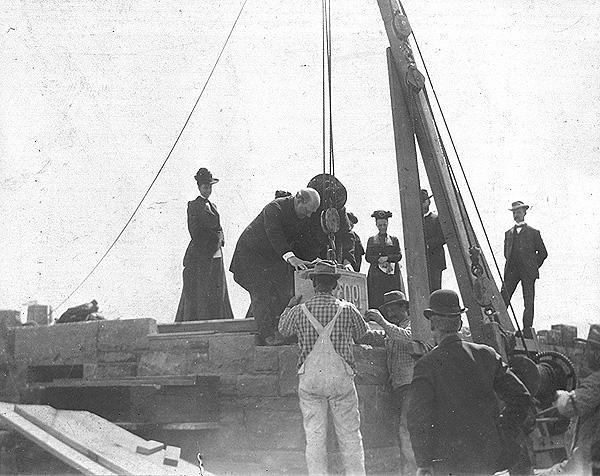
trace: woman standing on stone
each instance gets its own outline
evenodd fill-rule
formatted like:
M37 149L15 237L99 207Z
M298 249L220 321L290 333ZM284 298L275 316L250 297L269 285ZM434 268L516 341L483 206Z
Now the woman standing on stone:
M370 265L367 277L368 297L368 301L369 308L378 309L383 303L383 295L387 292L394 290L399 290L404 292L404 287L400 271L399 261L402 259L398 238L387 234L388 220L392 216L392 212L381 210L375 210L371 216L376 219L376 225L378 229L378 234L373 236L368 239L365 258Z
M228 295L222 255L222 248L224 244L224 238L219 215L214 204L208 200L212 192L212 186L219 181L205 168L200 168L195 176L200 194L195 200L188 202L187 215L188 228L191 238L183 260L183 289L175 321L188 321L218 319L232 319L233 317Z

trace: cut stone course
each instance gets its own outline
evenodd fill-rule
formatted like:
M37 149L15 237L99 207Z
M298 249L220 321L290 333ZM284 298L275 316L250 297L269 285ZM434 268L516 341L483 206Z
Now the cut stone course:
M299 352L297 344L292 346L281 346L279 349L279 395L284 396L293 395L297 394L298 379L297 370L297 364Z
M97 350L97 340L99 325L99 321L89 322L61 324L49 326L27 326L15 329L15 358L28 365L63 365L91 363L96 362Z
M278 379L277 375L270 375L266 374L264 375L239 375L237 379L237 394L240 396L278 396Z
M137 374L141 376L154 375L189 375L193 374L204 375L215 375L210 373L210 367L207 354L203 354L198 352L189 353L181 352L166 352L160 351L158 352L149 352L142 354L139 361Z
M254 359L254 372L277 372L279 368L279 350L277 347L265 346L257 346L255 350Z
M213 336L208 337L209 345L208 355L211 366L218 374L229 373L240 374L250 370L253 362L256 343L256 336L249 334L216 334Z
M112 320L99 321L98 326L99 330L97 348L102 351L125 351L129 350L140 340L144 340L148 335L157 333L157 325L155 319L145 318L144 319Z

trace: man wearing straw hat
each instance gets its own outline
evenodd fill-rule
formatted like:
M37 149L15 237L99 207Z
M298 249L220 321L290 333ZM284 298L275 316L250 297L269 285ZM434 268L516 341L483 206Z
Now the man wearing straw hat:
M537 229L531 227L525 223L524 218L529 207L526 203L519 201L514 201L509 210L512 211L515 225L505 232L504 249L504 254L506 261L504 273L504 280L501 292L504 301L507 307L517 286L521 281L524 302L523 321L523 334L527 337L532 337L532 331L534 315L535 280L539 278L539 269L548 255L540 233Z
M431 328L437 347L419 359L415 365L409 400L408 426L418 469L417 475L493 475L496 471L507 468L500 465L503 448L498 426L499 408L497 397L503 400L506 406L501 421L519 425L525 420L531 405L531 398L525 386L509 369L495 350L489 346L462 341L457 333L461 328L461 314L467 310L460 305L458 295L452 290L440 289L430 295L429 308L424 311L424 315L430 322Z
M298 392L306 436L306 460L309 475L328 474L326 437L327 436L328 408L331 413L347 475L365 475L365 470L357 392L354 382L355 362L352 350L353 340L358 342L368 330L368 326L354 305L336 298L333 294L340 276L333 262L321 261L306 273L313 283L315 295L305 303L299 304L302 296L296 296L291 299L279 322L279 331L284 336L297 335L300 354L298 362L299 385Z

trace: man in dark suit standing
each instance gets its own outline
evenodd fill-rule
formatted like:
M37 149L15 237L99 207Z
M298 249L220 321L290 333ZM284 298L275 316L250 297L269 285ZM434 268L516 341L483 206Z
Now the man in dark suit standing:
M430 198L432 197L426 189L420 189L423 218L423 225L426 250L426 256L428 272L430 293L441 288L442 278L442 273L446 268L446 264L444 246L446 242L440 223L438 215L430 210Z
M467 310L460 306L458 295L454 291L441 289L433 292L430 297L429 308L423 312L429 321L437 347L419 359L415 365L409 400L408 426L418 469L417 475L491 475L508 465L500 459L505 455L499 431L499 422L522 426L531 407L531 398L525 386L509 369L495 350L489 346L462 341L458 334L462 324L460 315ZM501 418L497 396L504 401L505 409Z
M314 189L305 188L293 195L275 199L265 206L261 212L242 233L237 243L229 270L234 274L234 280L250 293L252 313L257 322L259 335L265 345L278 345L284 343L284 339L276 333L277 323L275 319L282 313L293 293L291 274L292 270L306 269L308 262L296 256L290 243L298 236L300 228L311 215L319 208L320 200L318 193Z
M509 210L513 212L513 217L516 224L505 233L504 248L504 254L506 261L504 273L504 281L501 292L504 301L507 307L518 284L521 281L524 302L523 323L523 332L526 336L531 337L534 315L535 280L539 278L539 269L548 255L539 231L527 225L524 220L529 205L521 201L515 201Z

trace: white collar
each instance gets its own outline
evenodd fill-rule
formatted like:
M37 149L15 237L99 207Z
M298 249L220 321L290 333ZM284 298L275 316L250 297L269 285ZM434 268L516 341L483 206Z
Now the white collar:
M428 216L431 215L432 211L430 210L424 215L422 216L426 217Z
M524 222L519 222L515 223L515 227L521 227L526 226L526 222L522 221Z

